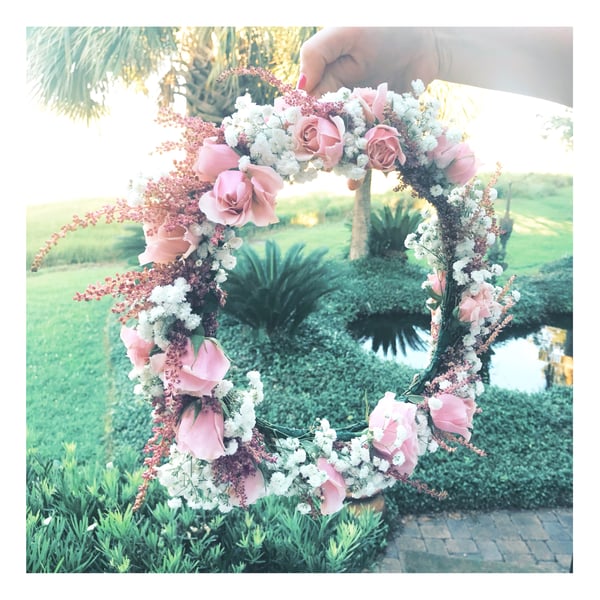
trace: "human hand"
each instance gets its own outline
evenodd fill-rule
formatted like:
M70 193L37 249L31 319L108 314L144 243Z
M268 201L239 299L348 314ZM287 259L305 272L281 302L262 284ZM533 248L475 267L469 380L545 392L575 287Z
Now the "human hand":
M396 27L348 27L344 28L324 28L304 43L300 51L300 76L298 87L317 98L327 91L336 91L341 87L375 87L386 82L389 89L397 93L410 92L412 80L420 79L426 86L435 79L465 85L532 96L572 106L573 80L573 28L563 27L446 27L430 28Z
M412 81L419 79L426 85L438 76L440 69L440 56L433 29L426 28L346 27L342 28L328 28L321 30L302 45L300 53L300 79L297 87L318 98L327 91L335 91L342 87L376 87L381 83L388 83L388 88L398 93L410 91Z

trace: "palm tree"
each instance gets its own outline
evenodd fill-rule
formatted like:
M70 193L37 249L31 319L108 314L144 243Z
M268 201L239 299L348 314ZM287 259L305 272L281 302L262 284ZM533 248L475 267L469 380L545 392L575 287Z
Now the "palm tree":
M51 110L75 120L96 120L107 113L105 101L111 87L119 81L129 85L135 85L144 92L144 83L150 75L157 72L164 61L176 51L175 31L171 28L135 27L31 27L26 30L27 53L27 74L33 96Z
M271 102L276 91L257 78L235 74L219 82L218 77L226 70L238 67L262 67L270 70L283 81L289 83L295 79L301 43L317 30L313 27L216 27L29 27L27 31L27 58L28 76L34 96L53 111L75 119L94 120L106 113L106 96L115 82L122 82L147 92L145 85L150 75L158 75L160 79L160 105L172 105L178 96L184 98L188 113L216 123L232 111L237 96L249 91L257 103Z

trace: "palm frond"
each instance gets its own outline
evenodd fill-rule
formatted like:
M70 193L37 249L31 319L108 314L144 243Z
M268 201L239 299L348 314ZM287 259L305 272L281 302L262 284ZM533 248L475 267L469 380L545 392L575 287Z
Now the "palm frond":
M147 27L29 27L26 33L27 65L27 76L33 97L56 112L74 119L93 120L106 113L106 96L111 86L119 80L128 85L135 83L143 90L143 84L149 75L157 70L161 60L176 48L173 28Z
M405 239L409 234L415 232L422 219L420 212L412 205L405 201L397 204L393 212L391 206L385 205L378 211L371 212L370 250L371 256L384 256L392 254L406 255Z

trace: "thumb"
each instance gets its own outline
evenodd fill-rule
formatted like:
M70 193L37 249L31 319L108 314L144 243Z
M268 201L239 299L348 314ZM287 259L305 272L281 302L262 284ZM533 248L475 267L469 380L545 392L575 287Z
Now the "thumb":
M300 73L297 85L297 89L304 90L310 94L316 88L323 77L327 64L323 56L318 50L314 50L303 44L300 54Z

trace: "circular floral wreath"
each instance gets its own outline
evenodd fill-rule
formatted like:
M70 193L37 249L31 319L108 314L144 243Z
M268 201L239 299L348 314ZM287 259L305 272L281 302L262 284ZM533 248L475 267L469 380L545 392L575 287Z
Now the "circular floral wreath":
M508 313L519 293L492 283L503 270L484 258L499 232L493 209L495 176L485 188L474 178L479 164L461 134L438 121L439 103L426 95L422 82L413 82L413 93L395 94L383 83L376 88L344 88L317 99L283 84L265 70L244 69L276 87L281 94L272 105L255 105L248 94L237 99L236 111L218 126L198 118L163 112L161 120L182 129L180 142L162 146L161 151L180 151L170 172L132 187L132 197L76 220L52 237L34 260L34 271L55 242L73 228L95 224L102 215L109 220L132 220L143 223L147 248L139 257L142 268L109 278L75 297L83 301L111 295L121 299L112 310L120 314L122 338L133 366L129 377L138 381L134 392L152 403L153 433L146 446L144 479L135 504L141 505L150 480L157 478L167 490L175 507L184 499L191 508L228 510L248 506L264 496L297 496L299 511L331 514L341 509L347 499L367 498L401 481L440 498L445 495L411 478L420 456L441 448L452 451L458 443L485 454L469 442L477 398L482 392L481 357L511 317ZM357 188L369 168L398 175L398 190L409 185L413 193L429 202L419 229L405 243L419 258L427 258L431 271L423 285L431 315L430 365L402 392L385 391L366 420L350 428L334 429L325 417L306 429L294 430L267 423L256 416L255 407L265 399L259 372L248 372L248 388L238 390L226 377L231 363L217 339L217 314L227 298L221 286L236 263L235 252L242 243L235 230L249 223L262 227L276 222L276 196L286 182L300 183L312 180L321 170L339 174Z

